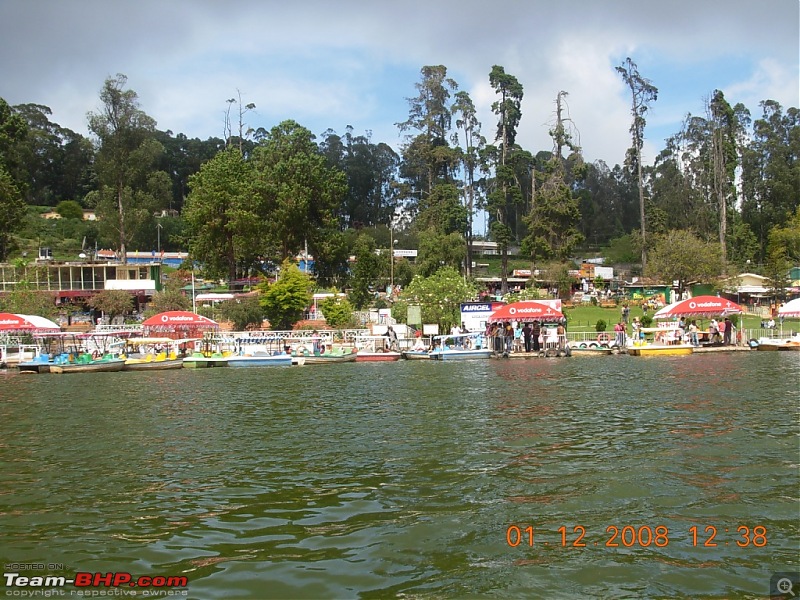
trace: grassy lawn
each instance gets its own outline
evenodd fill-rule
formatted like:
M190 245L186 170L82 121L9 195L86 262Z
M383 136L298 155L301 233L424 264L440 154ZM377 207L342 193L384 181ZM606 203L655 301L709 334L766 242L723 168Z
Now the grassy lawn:
M595 326L598 320L605 320L607 325L606 331L613 331L614 324L621 320L621 306L616 308L602 308L589 304L585 306L565 307L564 311L568 320L568 329L573 332L590 331L596 331ZM744 315L744 329L760 329L761 317L749 315ZM800 332L800 319L794 318L785 320L783 327L784 334L788 331ZM640 306L630 305L629 323L635 317L642 318L644 314ZM707 328L709 320L703 319L697 321L700 328ZM648 311L651 316L654 312ZM780 323L777 328L780 329Z

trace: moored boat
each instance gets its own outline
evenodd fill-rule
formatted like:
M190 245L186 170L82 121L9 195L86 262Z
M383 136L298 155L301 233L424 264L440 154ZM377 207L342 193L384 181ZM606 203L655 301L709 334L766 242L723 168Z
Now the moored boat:
M786 339L762 337L753 344L751 340L750 346L759 351L800 351L800 336L794 336L794 337Z
M620 352L619 348L615 348L593 345L595 346L589 346L580 344L576 346L569 345L572 355L577 356L605 356Z
M228 367L228 356L224 355L221 353L213 353L207 356L207 355L201 352L195 352L183 358L182 365L185 368L200 368L223 367Z
M125 363L123 369L125 371L166 370L183 368L183 359L179 358L175 350L178 342L169 338L130 338L125 341L127 347L124 356Z
M96 360L92 358L90 354L81 354L71 362L63 357L58 357L56 361L50 365L49 373L61 374L76 373L99 372L115 372L122 371L125 360L118 358L109 356L105 356Z
M426 350L406 350L401 353L402 358L409 360L430 360L430 353Z
M689 355L694 353L694 346L687 344L654 344L647 343L639 345L634 344L627 349L628 354L634 356L668 356Z
M344 362L355 362L357 357L357 352L351 348L334 348L323 353L301 353L292 355L293 358L304 359L304 365L341 363Z
M396 361L401 358L401 352L385 347L389 339L385 336L360 336L355 339L355 344L357 351L356 362L375 362Z
M493 351L485 345L483 335L475 333L467 334L434 336L433 347L429 353L429 358L435 360L451 361L456 360L487 359L492 356ZM447 343L452 340L452 344Z
M274 354L256 352L252 354L245 354L239 355L235 354L228 357L227 361L228 367L253 367L276 366L291 366L293 363L291 355L286 353Z

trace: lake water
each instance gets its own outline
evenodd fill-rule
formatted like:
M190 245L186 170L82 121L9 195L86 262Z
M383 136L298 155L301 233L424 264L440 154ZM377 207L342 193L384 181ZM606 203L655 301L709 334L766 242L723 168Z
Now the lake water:
M739 353L647 358L619 356L560 359L369 363L281 368L21 376L12 371L0 375L0 549L6 574L13 563L44 563L44 568L16 572L30 577L96 571L187 577L189 598L696 598L767 597L773 573L800 571L800 353Z

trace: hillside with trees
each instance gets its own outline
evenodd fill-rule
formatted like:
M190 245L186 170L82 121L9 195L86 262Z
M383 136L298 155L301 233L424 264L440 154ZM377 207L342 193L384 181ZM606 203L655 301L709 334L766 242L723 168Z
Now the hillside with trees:
M667 277L663 252L671 238L701 248L714 247L720 275L746 269L777 277L800 259L800 110L766 99L750 109L712 89L697 114L689 114L650 165L640 160L648 110L657 101L659 89L628 59L615 70L631 91L631 146L620 165L583 159L578 130L569 113L569 90L554 91L555 104L524 115L520 110L525 84L498 64L486 69L488 82L495 94L492 123L479 123L473 101L441 64L421 67L419 82L409 82L408 115L398 115L397 128L405 135L399 149L346 127L341 135L333 127L317 135L291 119L257 131L246 126L247 112L256 106L232 98L226 114L225 138L199 139L158 127L123 74L108 78L99 90L100 110L86 115L90 139L50 121L51 108L34 104L10 106L0 98L0 261L35 255L37 245L53 247L57 255L74 256L86 248L109 248L124 254L125 250L187 250L209 277L229 280L274 272L284 259L306 251L315 258L316 286L352 290L359 306L391 280L406 287L416 273L428 276L447 266L469 277L474 258L469 252L477 214L487 215L487 239L497 243L502 259L502 287L505 292L511 251L532 267L567 264L572 257L600 253L615 261L634 263L638 274ZM549 122L552 148L523 148L515 139L519 123L526 118ZM403 259L389 260L387 250L395 243L420 251L414 265ZM45 210L57 210L62 219L41 219ZM83 210L95 212L96 221L83 221ZM360 268L351 265L351 256L359 256Z

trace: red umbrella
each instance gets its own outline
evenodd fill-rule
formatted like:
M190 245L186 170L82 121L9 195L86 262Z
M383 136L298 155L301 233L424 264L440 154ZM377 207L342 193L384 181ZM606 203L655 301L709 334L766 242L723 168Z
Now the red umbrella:
M11 333L37 333L60 332L59 325L43 317L32 315L26 315L7 313L0 313L0 331Z
M146 336L151 332L170 332L209 329L218 329L219 325L214 321L206 317L187 311L169 311L152 316L141 323Z
M490 322L512 321L523 322L531 322L535 320L552 322L565 319L563 313L553 308L546 304L534 301L519 301L502 307L492 313L488 320Z
M668 305L654 314L654 319L665 319L681 317L702 317L725 316L744 312L739 304L720 297L706 295L695 297Z

